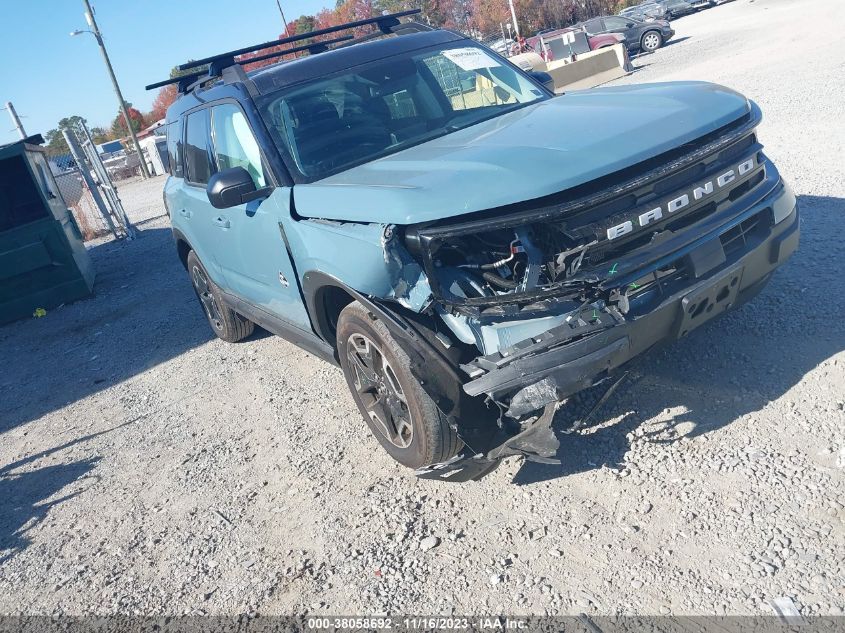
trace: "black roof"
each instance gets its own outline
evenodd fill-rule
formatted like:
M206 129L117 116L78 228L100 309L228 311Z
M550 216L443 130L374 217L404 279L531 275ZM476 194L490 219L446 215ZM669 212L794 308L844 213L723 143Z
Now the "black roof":
M335 49L317 55L309 56L275 64L252 71L248 75L261 94L266 94L288 86L312 79L325 76L359 65L396 55L432 46L467 39L462 35L448 30L432 30L388 38Z

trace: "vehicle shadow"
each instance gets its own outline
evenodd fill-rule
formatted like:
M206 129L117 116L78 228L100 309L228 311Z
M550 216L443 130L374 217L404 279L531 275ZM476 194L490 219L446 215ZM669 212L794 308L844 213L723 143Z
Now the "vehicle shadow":
M681 36L683 37L673 38L663 44L663 47L670 47L685 41L691 39L691 36Z
M27 547L31 543L25 534L40 523L54 507L81 494L89 486L80 484L68 494L55 498L58 493L75 482L88 479L94 484L100 478L90 474L100 461L99 456L30 470L25 469L38 461L98 437L118 430L133 423L129 421L111 428L77 438L60 445L33 454L0 467L0 565Z
M659 48L658 51L650 52L640 51L629 55L632 61L633 62L642 62L650 58L652 55L660 50ZM689 36L682 36L684 37L674 38L663 44L662 48L669 47L692 38ZM634 68L634 72L652 65L651 63L639 63Z
M604 406L597 411L588 427L570 435L562 432L570 427L573 415L566 405L559 410L553 425L562 443L558 452L559 466L525 462L513 478L515 484L524 485L605 467L623 468L631 445L626 435L633 433L652 443L668 443L713 432L781 397L821 363L845 349L845 328L830 323L845 314L845 288L840 271L830 264L845 254L845 249L838 238L838 225L845 212L845 199L825 197L800 196L802 244L756 299L737 310L702 326L684 339L656 350L631 363L629 377ZM587 400L601 396L601 385L585 395ZM789 425L791 420L782 418L778 424ZM811 306L825 306L817 311Z
M52 465L17 473L12 472L12 465L0 469L0 566L29 545L30 540L25 534L40 523L54 507L83 493L86 485L77 485L73 491L57 497L60 492L73 483L96 477L90 474L100 460L96 456L69 463Z
M634 74L647 68L653 64L651 63L640 63L636 65L633 65L631 70L629 74ZM639 61L644 58L637 56L631 56L632 64L634 60L635 61Z
M0 355L5 368L0 378L0 434L95 393L119 384L148 369L209 341L213 336L176 253L169 228L150 228L137 231L137 238L129 242L108 241L88 249L97 274L92 297L52 310L43 318L20 321L0 327Z

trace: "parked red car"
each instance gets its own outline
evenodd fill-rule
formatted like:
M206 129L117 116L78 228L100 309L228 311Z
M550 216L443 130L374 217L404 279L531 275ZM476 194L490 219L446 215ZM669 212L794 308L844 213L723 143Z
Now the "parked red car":
M539 32L526 40L527 45L534 51L541 55L545 61L552 61L554 57L551 51L547 46L544 51L541 42L541 38L547 42L554 39L558 38L568 32L577 32L581 29L570 28L555 29ZM591 51L606 47L625 42L625 37L618 33L603 33L605 34L589 35L586 37Z

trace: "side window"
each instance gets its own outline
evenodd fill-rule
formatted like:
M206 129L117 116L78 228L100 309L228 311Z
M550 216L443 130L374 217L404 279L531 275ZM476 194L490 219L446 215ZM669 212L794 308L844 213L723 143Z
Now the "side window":
M185 155L187 180L194 183L203 185L207 183L213 171L210 155L208 127L208 108L191 113L187 118L187 125Z
M584 22L584 28L588 34L595 34L601 32L603 29L602 22L600 18L595 18Z
M610 16L603 19L605 28L609 30L618 29L626 29L627 20L614 16Z
M168 124L167 131L167 154L171 175L180 178L184 177L183 155L182 148L182 119L180 118Z
M218 170L222 170L237 167L243 167L250 174L257 188L262 188L266 186L266 180L260 154L259 146L252 132L244 113L237 105L228 103L212 107L212 122L214 145L214 152L217 164Z

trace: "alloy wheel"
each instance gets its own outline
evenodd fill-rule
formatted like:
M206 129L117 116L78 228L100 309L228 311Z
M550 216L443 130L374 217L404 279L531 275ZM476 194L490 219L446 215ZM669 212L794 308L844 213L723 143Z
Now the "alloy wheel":
M408 448L413 440L413 427L407 399L394 371L385 355L371 339L359 332L351 335L347 341L347 358L352 371L356 394L375 426L390 443L399 448Z
M655 33L647 33L643 39L643 47L648 51L653 51L659 48L660 42L660 37Z
M197 266L193 266L191 274L192 281L201 303L207 315L209 320L217 330L222 330L223 326L222 317L221 313L212 293L209 282L204 272Z

